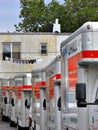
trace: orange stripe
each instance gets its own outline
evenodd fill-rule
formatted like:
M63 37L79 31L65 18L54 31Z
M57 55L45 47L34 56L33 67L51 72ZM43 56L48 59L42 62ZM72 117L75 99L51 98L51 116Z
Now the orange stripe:
M17 90L17 87L15 86L13 86L13 90Z
M46 82L44 81L40 82L36 82L35 85L37 85L33 87L34 91L39 92L40 91L40 87L44 86L45 87L46 86Z
M83 56L81 52L79 53L77 53L77 54L73 56L68 59L68 74L69 88L71 89L75 89L76 84L78 79L76 78L78 78L77 75L77 63L82 57Z
M16 90L22 90L23 88L23 86L16 86Z
M44 81L40 82L36 82L35 85L36 86L46 86L46 82Z
M71 56L73 57L68 58L68 72L69 84L69 88L70 88L74 89L78 79L77 74L77 65L78 61L82 59L83 58L98 58L98 50L85 50L81 52L76 54L77 55Z
M9 86L3 86L3 89L8 90L9 88Z
M10 86L10 90L14 89L13 88L13 86Z
M82 58L98 58L98 50L86 50L82 52Z
M25 85L24 84L23 89L32 89L32 85Z
M32 85L26 85L22 86L15 86L14 85L13 90L17 90L28 89L32 89Z

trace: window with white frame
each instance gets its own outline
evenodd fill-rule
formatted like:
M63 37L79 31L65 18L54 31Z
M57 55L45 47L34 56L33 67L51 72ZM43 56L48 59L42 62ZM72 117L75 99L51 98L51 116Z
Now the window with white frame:
M2 55L4 56L2 56L3 60L6 60L6 58L16 59L20 59L20 42L4 42L2 43L3 47L3 51Z
M44 43L39 44L41 45L41 54L47 54L47 45L48 44Z

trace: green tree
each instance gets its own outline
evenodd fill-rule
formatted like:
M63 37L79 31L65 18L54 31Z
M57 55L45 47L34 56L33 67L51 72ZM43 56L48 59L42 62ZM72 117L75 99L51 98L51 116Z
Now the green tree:
M54 23L56 18L58 18L61 25L61 32L73 32L77 29L83 24L88 21L98 21L98 0L64 0L64 4L60 4L57 0L53 0L48 4L46 6L44 0L20 0L21 6L21 10L20 14L21 22L17 25L15 25L17 31L25 31L38 32L36 31L44 32L48 32L49 30L49 24L52 23L52 24Z
M62 5L58 2L56 0L52 0L47 6L47 21L50 22L54 23L54 22L56 18L60 19L62 15L62 12L64 8L64 5Z
M19 18L20 16L21 20L21 23L20 21L18 25L15 25L16 29L16 31L24 31L22 32L26 31L35 32L39 31L44 32L48 32L49 30L49 25L50 23L54 23L56 18L62 19L61 18L61 17L63 9L64 6L60 4L60 3L55 0L53 0L47 5L46 6L44 0L20 0L21 6L21 10Z
M15 25L17 31L24 31L22 32L26 31L29 32L27 31L36 32L40 30L38 29L42 29L42 27L44 24L44 19L46 12L45 14L46 10L46 7L44 1L45 0L20 0L21 5L21 9L20 16L18 16L22 19L21 22L17 25Z
M98 1L96 0L91 1L93 0L77 0L79 1L75 0L65 0L65 4L64 2L65 8L65 14L67 14L63 16L63 19L65 19L65 24L63 24L63 26L64 30L68 32L72 32L79 28L81 25L88 21L98 21Z

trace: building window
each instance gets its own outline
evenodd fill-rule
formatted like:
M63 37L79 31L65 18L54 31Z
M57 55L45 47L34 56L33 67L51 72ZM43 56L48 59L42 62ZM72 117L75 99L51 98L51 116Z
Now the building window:
M20 43L14 42L13 43L11 42L12 43L8 42L7 43L3 43L3 60L6 60L7 58L16 59L20 59Z
M47 44L45 43L41 43L41 54L47 54Z

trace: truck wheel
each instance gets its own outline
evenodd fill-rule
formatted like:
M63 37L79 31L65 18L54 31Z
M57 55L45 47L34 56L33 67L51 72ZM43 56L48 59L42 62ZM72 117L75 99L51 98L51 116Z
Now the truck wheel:
M34 121L34 130L36 130L36 121Z
M1 115L1 120L4 121L5 121L5 116Z
M3 115L3 110L1 110L1 120L4 121L5 119Z
M22 130L22 129L19 125L18 123L17 125L17 130Z
M13 127L14 126L14 122L10 119L10 127Z

